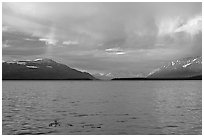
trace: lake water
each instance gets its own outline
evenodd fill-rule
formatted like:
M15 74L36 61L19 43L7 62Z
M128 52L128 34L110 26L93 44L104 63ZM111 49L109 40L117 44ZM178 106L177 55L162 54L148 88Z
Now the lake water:
M169 134L202 134L202 81L3 81L2 88L2 133L5 134L84 134L102 134L106 135L113 134ZM56 120L61 125L48 126Z

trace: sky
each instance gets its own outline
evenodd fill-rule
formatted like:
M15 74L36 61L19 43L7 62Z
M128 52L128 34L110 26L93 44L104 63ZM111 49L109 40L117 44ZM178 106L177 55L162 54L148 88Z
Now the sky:
M157 2L153 3L148 2L144 3L140 2L127 2L87 3L80 2L74 3L69 2L65 3L60 2L58 3L20 3L4 2L2 6L2 56L3 60L16 60L42 58L50 58L56 61L67 65L76 69L92 73L110 74L116 77L125 77L145 75L169 61L187 57L202 56L202 2L191 3L187 2L183 3L161 3Z

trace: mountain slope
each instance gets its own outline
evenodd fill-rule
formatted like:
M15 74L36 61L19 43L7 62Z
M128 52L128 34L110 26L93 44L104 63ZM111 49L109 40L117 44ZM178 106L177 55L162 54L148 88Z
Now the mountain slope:
M201 76L202 74L202 57L188 57L190 58L185 58L180 60L176 60L168 63L168 64L157 69L156 69L150 73L149 74L147 77L148 78L189 78L197 76Z
M86 72L81 72L77 70L71 68L63 64L58 63L50 59L38 59L31 61L29 60L21 61L3 62L2 65L2 78L3 80L16 79L22 80L31 79L39 79L39 80L43 79L62 80L66 79L73 80L91 80L95 79L93 76Z

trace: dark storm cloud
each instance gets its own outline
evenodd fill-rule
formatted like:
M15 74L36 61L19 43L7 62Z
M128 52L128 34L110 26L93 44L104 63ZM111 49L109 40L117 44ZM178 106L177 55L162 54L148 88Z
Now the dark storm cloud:
M34 36L29 35L24 33L12 30L9 30L8 28L5 30L3 30L2 35L2 54L5 55L20 55L25 56L38 55L42 55L46 53L46 46L45 42L39 41L39 38Z
M16 55L27 56L42 55L46 52L45 51L43 48L40 48L36 49L4 49L2 53L4 57L4 55Z

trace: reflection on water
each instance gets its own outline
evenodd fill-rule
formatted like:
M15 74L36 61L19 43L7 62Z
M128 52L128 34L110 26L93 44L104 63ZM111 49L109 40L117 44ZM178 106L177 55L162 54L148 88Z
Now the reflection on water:
M2 123L3 134L87 134L201 134L202 128L202 97L202 81L111 81L107 82L79 81L3 81L2 106L3 104Z

